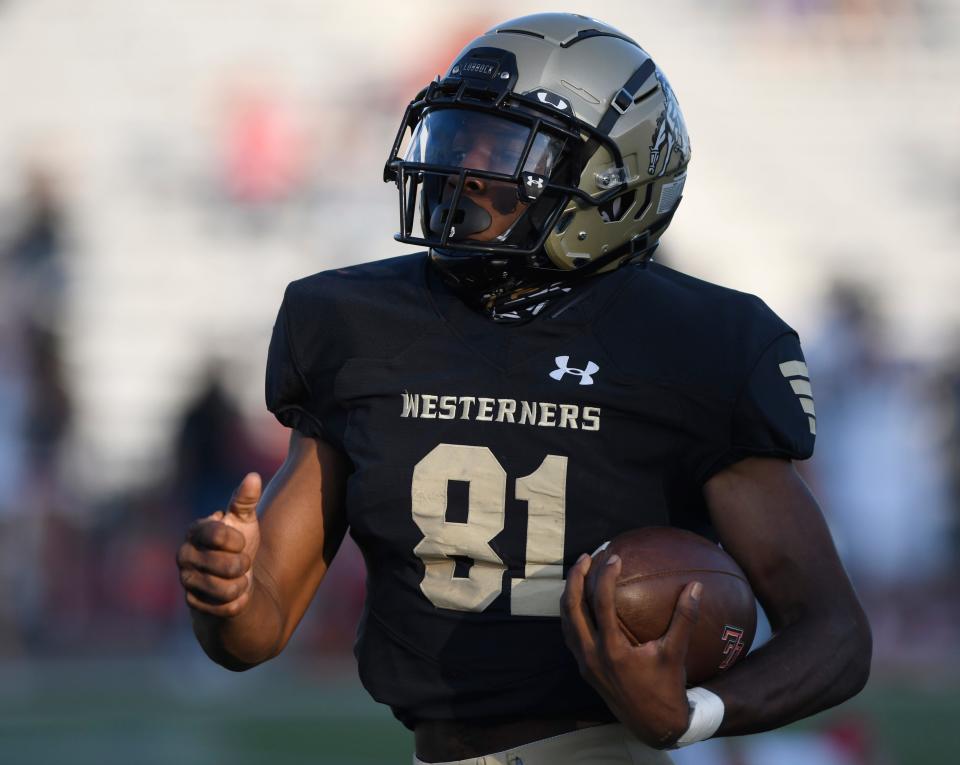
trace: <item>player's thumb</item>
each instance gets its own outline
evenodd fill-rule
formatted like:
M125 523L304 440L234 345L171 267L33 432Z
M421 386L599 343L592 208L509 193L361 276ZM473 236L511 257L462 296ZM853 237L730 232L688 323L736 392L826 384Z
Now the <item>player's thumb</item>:
M680 594L666 636L670 648L685 657L693 629L699 619L700 599L703 587L701 582L695 581L688 584Z
M262 481L260 475L254 471L247 474L235 490L233 494L225 516L232 516L242 522L256 521L256 510L262 491Z

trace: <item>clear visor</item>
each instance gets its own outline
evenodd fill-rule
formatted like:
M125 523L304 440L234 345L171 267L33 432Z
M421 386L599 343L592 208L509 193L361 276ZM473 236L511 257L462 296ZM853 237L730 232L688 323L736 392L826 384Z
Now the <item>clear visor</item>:
M523 155L531 133L530 127L502 118L480 112L448 109L428 112L416 126L404 158L408 162L427 164L514 176L522 170L549 177L563 147L563 141L543 132L537 132L525 161Z

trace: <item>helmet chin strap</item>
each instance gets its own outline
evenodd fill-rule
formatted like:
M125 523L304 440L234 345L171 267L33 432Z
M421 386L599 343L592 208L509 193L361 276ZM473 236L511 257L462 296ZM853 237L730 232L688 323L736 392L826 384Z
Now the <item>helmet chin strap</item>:
M595 273L596 268L591 268L587 274L585 267L574 272L532 267L518 258L505 257L493 258L475 258L459 256L452 251L431 250L431 261L449 287L459 294L461 299L474 309L495 321L517 323L531 320L539 311L539 306L567 293ZM605 259L599 266L610 262Z

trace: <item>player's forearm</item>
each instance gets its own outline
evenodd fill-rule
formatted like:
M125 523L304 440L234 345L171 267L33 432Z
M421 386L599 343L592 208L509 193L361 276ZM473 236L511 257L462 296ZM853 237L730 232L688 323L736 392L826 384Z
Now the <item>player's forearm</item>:
M204 651L213 661L230 670L243 671L273 658L282 648L284 622L282 612L275 598L255 577L249 602L239 614L229 617L215 616L190 609L194 634Z
M803 618L779 631L769 642L748 656L729 672L702 685L720 696L725 706L723 721L716 735L742 735L769 730L811 715L840 703L858 693L866 683L869 673L872 650L872 640L869 625L858 607L843 614Z

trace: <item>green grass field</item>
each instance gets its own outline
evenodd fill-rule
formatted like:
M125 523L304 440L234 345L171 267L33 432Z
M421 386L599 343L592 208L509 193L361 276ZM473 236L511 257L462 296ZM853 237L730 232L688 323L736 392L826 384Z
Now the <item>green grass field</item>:
M0 664L0 762L4 765L73 765L152 764L201 765L382 765L411 762L412 737L385 709L371 701L360 687L352 665L308 665L284 658L239 676L220 669L201 658ZM878 738L884 765L952 765L957 762L951 721L960 718L960 690L955 685L935 690L876 679L861 696L842 709L867 716ZM799 727L816 727L829 719L830 712Z

